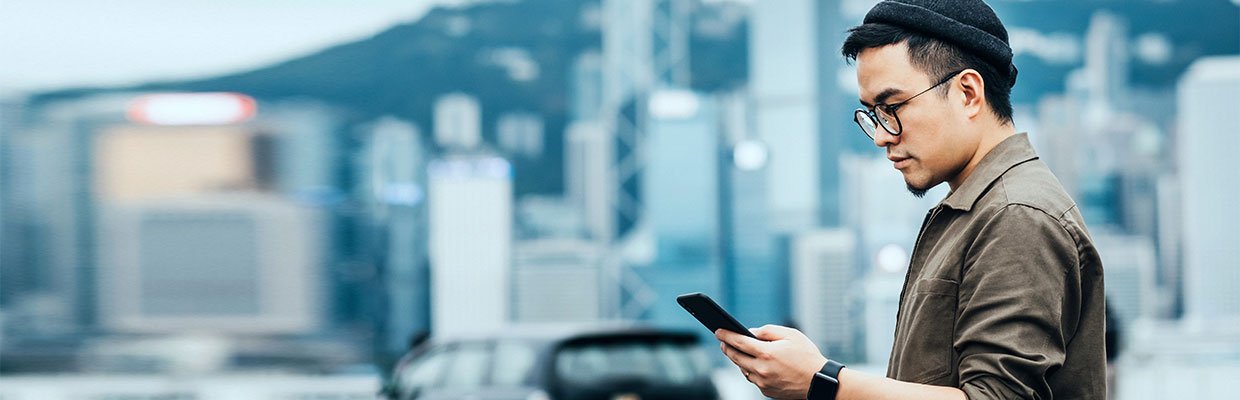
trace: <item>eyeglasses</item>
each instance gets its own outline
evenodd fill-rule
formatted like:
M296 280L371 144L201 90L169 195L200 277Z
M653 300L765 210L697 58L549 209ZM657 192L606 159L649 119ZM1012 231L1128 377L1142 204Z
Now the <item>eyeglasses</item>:
M949 81L965 70L961 70L947 76L934 85L901 102L893 104L877 104L869 109L860 108L855 111L854 120L872 141L876 135L877 127L880 125L894 136L900 135L902 131L902 126L897 115L897 110L919 96Z

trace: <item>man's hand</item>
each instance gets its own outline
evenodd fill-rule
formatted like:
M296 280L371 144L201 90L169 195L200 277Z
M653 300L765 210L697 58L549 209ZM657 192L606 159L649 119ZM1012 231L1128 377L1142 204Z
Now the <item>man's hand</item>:
M751 330L761 341L736 333L721 329L715 332L716 338L721 341L721 350L735 364L740 368L749 381L757 386L765 396L775 399L805 399L813 376L827 361L814 344L800 331L782 326L768 325Z

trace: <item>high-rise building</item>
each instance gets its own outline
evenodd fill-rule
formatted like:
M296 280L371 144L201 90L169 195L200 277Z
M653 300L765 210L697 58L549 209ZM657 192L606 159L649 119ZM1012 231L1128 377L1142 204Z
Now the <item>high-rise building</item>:
M752 326L786 323L789 319L788 271L787 264L781 257L776 238L770 227L768 201L766 189L770 156L769 148L757 138L750 126L748 116L748 95L739 92L715 95L720 111L722 137L725 148L719 158L721 230L720 236L723 253L723 294L718 300L741 321Z
M808 231L794 236L791 246L791 289L793 322L826 354L832 354L844 360L857 359L860 352L856 345L856 319L854 315L854 300L857 296L856 274L856 257L857 239L853 231L842 229Z
M775 237L769 227L767 201L765 187L767 179L765 168L769 157L767 147L758 140L742 140L721 157L722 188L721 207L721 237L724 254L723 262L725 305L738 319L752 325L785 323L788 318L788 272L785 264L778 261Z
M464 333L492 331L510 320L513 220L512 166L500 157L480 155L450 155L431 162L428 167L429 185L428 197L431 274L431 307L432 335L440 337L450 337Z
M570 87L569 117L575 121L600 120L602 116L603 100L603 62L602 55L596 50L591 50L578 55L573 64Z
M315 211L269 195L248 194L226 195L130 202L108 207L101 217L98 256L100 286L99 313L102 325L116 332L175 333L197 332L306 334L316 331L322 318L320 296L322 261L316 256L322 245L322 220Z
M500 147L506 154L529 159L537 159L542 157L544 146L544 126L542 118L536 114L525 112L505 113L498 118L496 130Z
M750 88L753 99L754 124L758 137L771 148L771 159L767 171L772 227L779 232L792 232L817 226L835 226L840 223L838 158L844 143L840 128L851 122L843 106L837 84L838 48L844 28L840 22L839 3L808 0L755 2L752 7L749 41Z
M481 114L481 106L476 97L461 93L450 93L439 97L436 101L434 107L434 135L436 143L440 148L459 150L466 150L476 148L482 141Z
M365 130L358 170L362 176L358 179L360 196L368 206L370 218L367 225L373 227L373 246L379 259L385 298L385 311L378 346L398 355L407 349L410 336L430 330L430 293L426 204L426 172L427 154L416 125L388 117L376 121Z
M1106 296L1111 310L1121 326L1131 326L1134 321L1155 316L1156 304L1160 297L1155 286L1155 269L1157 260L1153 243L1148 237L1134 235L1118 235L1102 233L1093 235L1094 244L1100 256L1103 265Z
M580 121L569 124L565 137L565 167L566 196L569 202L579 209L585 224L586 233L591 239L604 243L609 243L613 236L615 214L611 204L611 190L615 189L610 183L613 176L609 175L610 159L607 152L611 138L603 127L596 122Z
M896 318L899 308L899 302L910 255L906 247L895 244L889 244L880 248L871 259L872 267L867 270L863 286L864 294L862 298L864 310L864 354L866 362L873 365L885 365L893 349Z
M1240 56L1202 58L1190 66L1178 84L1178 117L1177 141L1181 196L1185 318L1201 321L1240 321L1240 294L1235 289L1240 283L1240 212L1234 204L1240 204L1240 185L1236 185L1231 161L1240 151L1240 141L1216 139L1220 133L1240 131L1240 120L1226 116L1235 115L1235 95L1240 92Z
M720 210L719 163L721 144L716 103L711 99L689 91L660 91L651 96L649 111L651 116L646 146L646 171L643 177L646 213L655 248L653 265L647 276L659 297L653 306L653 319L660 323L687 324L681 309L672 299L683 293L699 291L718 296L721 288Z
M515 243L514 252L514 320L518 322L584 322L597 321L602 318L602 298L606 295L600 265L602 253L597 245L591 242L577 239L541 239Z

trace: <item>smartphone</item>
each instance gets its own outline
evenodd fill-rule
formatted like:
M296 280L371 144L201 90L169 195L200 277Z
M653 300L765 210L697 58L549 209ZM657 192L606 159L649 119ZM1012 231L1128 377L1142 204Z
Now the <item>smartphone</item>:
M752 333L708 296L699 292L679 295L676 300L681 306L713 333L718 329L724 329L757 339Z

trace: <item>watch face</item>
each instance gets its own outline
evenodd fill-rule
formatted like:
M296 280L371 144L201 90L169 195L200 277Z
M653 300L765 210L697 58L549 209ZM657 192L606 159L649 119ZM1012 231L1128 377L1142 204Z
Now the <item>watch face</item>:
M838 385L838 381L837 379L825 374L821 372L818 372L814 374L817 379L824 380L829 383L834 385Z

